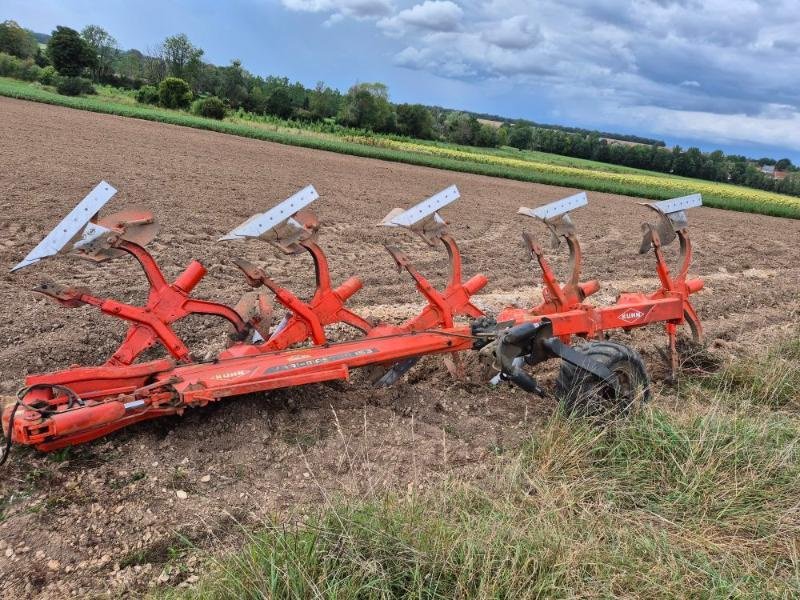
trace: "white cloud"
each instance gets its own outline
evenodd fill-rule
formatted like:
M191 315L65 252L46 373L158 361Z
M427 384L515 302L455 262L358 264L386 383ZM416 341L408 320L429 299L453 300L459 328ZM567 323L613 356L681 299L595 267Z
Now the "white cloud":
M496 23L488 23L482 35L486 41L501 48L521 50L529 48L541 41L542 37L540 29L531 23L528 15L517 15Z
M464 13L460 6L449 0L426 0L421 4L414 5L410 8L400 11L394 16L382 20L377 24L386 31L392 33L402 32L409 28L440 32L451 32L458 29Z
M789 114L774 107L767 106L764 112L757 115L737 114L720 114L709 112L670 110L655 106L641 106L631 109L626 107L625 114L626 119L657 134L668 136L678 135L697 140L713 140L718 143L738 144L745 142L774 146L800 151L800 112L795 111ZM773 111L777 111L780 116L777 119Z
M340 20L346 17L361 19L385 17L393 12L393 6L389 0L281 0L282 4L289 10L305 12L322 13L329 13L332 21Z
M436 54L429 49L420 50L413 47L407 47L395 56L394 63L399 66L417 70L436 72L441 76L453 78L464 78L476 75L475 69L457 56Z
M490 93L501 88L509 94L541 98L551 110L531 117L544 121L556 119L628 130L635 128L671 137L693 137L719 143L750 141L796 148L800 145L800 44L797 40L800 19L795 0L776 0L772 2L715 0L638 0L627 4L614 0L455 0L381 0L281 0L288 8L326 13L337 18L368 16L387 37L397 39L394 64L442 77L462 80Z

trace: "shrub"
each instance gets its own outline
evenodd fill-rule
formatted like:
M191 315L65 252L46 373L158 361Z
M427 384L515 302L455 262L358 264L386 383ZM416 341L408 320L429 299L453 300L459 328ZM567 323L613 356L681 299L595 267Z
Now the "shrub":
M215 96L205 98L196 100L192 105L192 112L197 115L220 120L224 119L226 112L224 103L221 99Z
M55 69L52 65L48 65L40 71L38 81L44 85L56 85L58 77Z
M152 85L144 85L136 92L136 100L141 103L146 104L157 104L159 100L159 89Z
M6 53L0 53L0 76L12 77L28 81L33 81L38 80L41 69L32 58L22 59Z
M42 69L35 62L33 59L25 59L22 63L19 71L18 78L27 81L38 81Z
M83 94L94 94L95 90L90 80L79 77L65 77L58 82L56 89L60 94L70 96L77 96Z
M38 80L41 84L46 85L56 85L58 81L58 77L57 73L55 69L52 65L49 65L43 68L42 68L39 74Z
M22 60L9 54L0 52L0 76L13 77L18 77L20 71L22 67Z
M192 100L192 93L188 83L182 79L174 77L168 77L159 84L159 101L164 107L176 109L184 108L188 108Z

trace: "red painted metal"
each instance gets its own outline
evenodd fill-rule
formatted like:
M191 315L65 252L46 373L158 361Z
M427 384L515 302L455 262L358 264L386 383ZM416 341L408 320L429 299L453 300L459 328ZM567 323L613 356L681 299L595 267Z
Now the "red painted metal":
M702 326L689 296L700 291L705 283L700 279L687 279L692 257L691 243L685 230L676 231L680 244L680 264L678 275L673 277L665 259L657 230L648 230L649 241L656 259L656 269L661 286L651 294L623 292L612 306L598 307L584 303L581 294L574 295L576 291L586 288L594 290L596 282L576 286L577 272L574 268L571 284L562 289L572 289L571 295L564 294L541 251L531 243L532 250L537 257L544 273L545 287L543 291L544 301L532 309L509 307L499 313L498 322L511 321L515 323L538 322L545 317L552 322L553 334L568 344L574 336L592 339L609 330L620 329L627 331L654 323L663 322L668 338L668 349L670 361L670 378L674 379L678 366L676 344L677 326L688 323L696 342L702 339Z
M310 239L299 243L314 259L318 285L312 299L305 303L245 260L238 262L252 286L267 286L289 312L285 327L263 344L239 344L223 352L212 362L191 364L188 350L171 328L171 323L189 314L212 314L229 320L238 334L245 334L249 326L229 307L188 297L206 271L195 261L169 286L153 259L145 250L133 242L122 242L118 248L138 258L152 287L146 307L136 307L78 292L68 294L49 293L69 306L84 302L132 323L125 342L103 367L76 367L53 373L28 376L26 386L35 386L22 400L12 426L13 441L47 451L95 439L132 423L183 412L187 407L197 407L231 396L349 378L350 369L391 364L428 354L452 354L471 349L475 340L470 326L455 324L455 316L478 317L484 315L471 301L471 296L486 285L487 278L479 274L462 283L461 256L454 240L446 233L440 236L450 256L450 278L444 291L438 291L411 264L405 254L389 249L399 268L407 270L428 302L418 315L399 326L373 324L345 308L344 302L362 287L361 281L353 277L333 289L325 253ZM497 320L521 323L549 318L554 335L568 341L574 336L593 338L612 329L627 330L658 322L666 326L675 367L674 343L676 326L688 322L698 338L703 330L688 297L704 287L701 279L687 279L692 249L685 231L678 232L682 260L677 276L670 275L656 231L651 232L660 287L652 293L623 293L612 306L596 307L583 302L598 286L597 282L579 283L580 255L579 246L568 285L560 285L538 246L525 239L544 272L545 290L543 303L531 309L506 308ZM341 321L363 332L354 340L329 344L323 327ZM158 340L174 358L131 365L140 353ZM9 430L12 407L3 413L3 426ZM290 349L295 344L310 341L312 345Z
M462 261L460 252L455 241L450 235L444 234L441 239L447 250L450 263L450 273L446 289L441 293L425 278L418 272L405 254L392 247L386 247L400 270L405 269L414 280L418 291L428 300L428 304L419 315L408 320L399 327L402 331L421 331L436 327L452 327L454 323L454 316L461 315L477 318L483 316L483 312L470 302L470 297L482 289L488 283L488 279L479 273L465 282L462 281Z
M44 284L35 290L51 297L70 308L83 304L95 306L105 314L131 322L125 338L120 346L108 360L107 365L130 365L147 349L159 343L178 361L191 363L192 357L188 348L171 326L174 322L191 314L199 314L216 316L227 320L234 329L234 339L243 339L251 329L234 309L222 304L192 298L190 294L207 272L204 266L197 261L192 261L172 284L168 283L155 260L144 247L123 239L114 247L133 256L141 265L150 286L147 302L142 308L111 299L96 297L82 289L65 287L54 284Z
M316 345L327 343L324 327L336 323L345 323L364 333L368 333L375 325L351 311L344 306L345 302L363 287L362 280L353 276L334 289L332 285L328 261L324 252L314 241L306 240L297 244L311 254L315 266L316 288L310 302L304 302L289 290L279 285L258 267L242 259L238 259L234 262L243 272L252 287L266 286L275 294L276 298L289 312L288 318L281 330L275 333L263 344L257 347L259 352L264 352L284 349L309 339ZM222 358L256 353L255 347L231 348L223 354Z

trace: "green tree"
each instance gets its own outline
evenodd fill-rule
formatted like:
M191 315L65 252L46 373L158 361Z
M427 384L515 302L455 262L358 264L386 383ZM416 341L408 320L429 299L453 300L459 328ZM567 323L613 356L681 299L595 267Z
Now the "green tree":
M0 51L23 59L36 57L38 49L38 43L31 33L20 26L13 20L6 20L0 24Z
M265 104L265 111L269 114L277 116L281 118L288 119L292 114L293 108L291 96L285 88L276 88L268 97Z
M457 144L472 145L476 143L480 129L480 124L475 117L463 112L453 111L446 116L445 123L446 138L450 141Z
M787 158L782 158L775 163L776 170L783 171L790 169L793 165L791 159Z
M528 126L523 126L517 125L511 128L508 138L508 145L521 150L531 148L533 137L533 129Z
M264 114L266 111L266 106L267 96L263 90L258 84L254 84L248 93L247 102L244 107L247 111L259 114Z
M508 145L509 133L509 128L504 125L497 129L497 145L500 147Z
M171 77L166 77L159 85L159 101L164 107L177 109L190 107L192 99L192 93L188 82L179 78Z
M202 66L201 58L204 53L202 49L193 45L185 34L180 34L166 37L158 52L166 67L166 71L169 76L183 79L189 82L196 83Z
M226 100L232 108L236 109L246 104L249 96L248 82L252 78L248 72L242 68L241 61L235 58L228 67L222 67L217 69L219 76L219 85L217 90L215 90L218 96Z
M423 105L417 104L401 104L396 107L397 121L397 129L399 133L411 137L422 139L432 139L434 135L433 127L434 123L433 117L429 109Z
M144 77L144 65L145 57L140 50L132 49L119 53L114 60L113 69L116 73L134 80L140 79Z
M484 123L480 125L479 131L474 144L481 147L487 147L491 148L499 146L498 128L492 125Z
M382 83L367 83L365 84L357 84L350 88L337 117L340 123L347 126L368 129L375 131L392 131L395 126L395 115L391 105L388 100L388 88Z
M93 69L97 63L97 58L93 50L85 40L73 29L61 26L56 26L47 45L47 54L53 65L60 74L69 77L76 77L81 75L85 69Z
M309 108L312 118L319 120L335 116L339 112L342 102L342 95L338 90L328 87L322 82L318 82L315 88L311 93L309 99Z
M114 61L119 52L117 40L102 28L96 25L88 25L81 32L81 36L93 50L97 59L97 63L93 70L93 76L96 82L113 75L113 67Z

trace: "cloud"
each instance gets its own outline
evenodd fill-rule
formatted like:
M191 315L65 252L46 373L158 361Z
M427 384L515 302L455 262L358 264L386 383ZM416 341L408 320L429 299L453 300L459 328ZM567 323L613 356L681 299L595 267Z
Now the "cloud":
M517 15L496 23L491 23L487 26L482 35L485 40L490 43L501 48L516 50L527 49L541 41L542 37L540 29L531 23L528 15Z
M631 128L675 137L704 136L710 142L734 141L783 144L796 149L800 141L798 127L800 107L800 44L797 40L800 19L795 0L775 0L769 3L752 0L639 0L630 3L613 0L433 0L363 0L364 4L329 0L282 0L287 7L363 19L366 14L387 38L387 47L394 47L394 65L460 81L491 94L500 89L520 97L535 98L550 109L530 117L541 121L556 120L627 130Z
M456 54L449 53L445 55L426 49L421 50L414 47L408 47L394 56L394 64L405 68L435 72L443 76L462 79L476 76L477 72L474 67L469 65Z
M347 17L359 19L379 18L393 13L393 6L389 0L280 0L287 9L294 11L330 14L330 21L336 21Z
M460 6L449 0L426 0L421 4L417 4L408 9L402 10L392 17L383 19L377 24L383 29L391 33L402 32L409 28L439 32L452 32L458 29L464 13Z
M626 118L635 122L639 126L647 126L648 130L660 135L674 135L677 131L683 137L699 140L713 140L718 143L738 144L744 141L769 146L778 146L800 152L800 112L795 111L787 112L785 107L766 106L764 112L757 115L748 115L743 113L722 115L710 112L670 110L655 106L641 106L632 111L626 111Z

